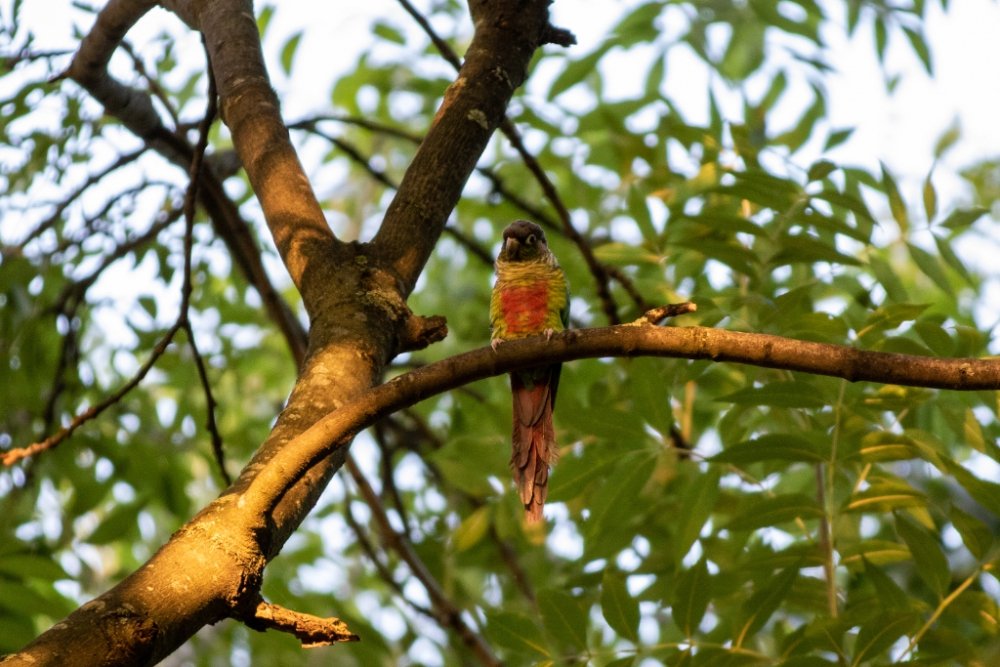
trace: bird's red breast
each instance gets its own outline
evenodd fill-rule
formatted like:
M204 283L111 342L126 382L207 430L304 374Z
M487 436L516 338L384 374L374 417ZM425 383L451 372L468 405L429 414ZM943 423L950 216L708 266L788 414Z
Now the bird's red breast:
M548 285L541 280L528 285L507 286L500 293L500 306L508 334L526 334L539 333L543 331L548 313Z

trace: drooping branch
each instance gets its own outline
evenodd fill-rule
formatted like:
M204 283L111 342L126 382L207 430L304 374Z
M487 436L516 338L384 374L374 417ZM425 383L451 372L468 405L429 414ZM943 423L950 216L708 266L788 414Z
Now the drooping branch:
M345 466L362 496L370 508L381 531L383 540L406 562L411 571L424 587L433 605L438 620L441 625L454 631L485 667L501 667L503 663L498 659L485 639L465 622L461 615L461 611L447 595L439 583L430 572L405 536L397 532L392 526L380 499L352 459L349 455Z
M405 373L332 412L302 434L273 461L276 465L259 474L243 499L264 511L280 498L281 478L301 474L317 461L339 448L359 431L391 413L470 382L545 363L557 363L586 358L653 356L738 363L842 378L852 382L862 381L963 391L1000 389L1000 360L934 358L861 350L850 347L796 340L765 334L736 332L699 327L657 327L645 316L628 325L558 332L547 342L543 336L508 342L493 352L489 347L455 356ZM660 311L652 316L662 318Z

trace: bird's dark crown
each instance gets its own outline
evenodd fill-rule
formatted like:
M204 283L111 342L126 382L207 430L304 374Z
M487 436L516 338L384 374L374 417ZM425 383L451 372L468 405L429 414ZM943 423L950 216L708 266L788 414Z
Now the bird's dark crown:
M523 220L517 220L505 228L503 232L503 237L504 241L510 238L517 239L520 243L525 243L529 237L534 236L536 240L546 243L546 238L544 232L540 226L529 221Z

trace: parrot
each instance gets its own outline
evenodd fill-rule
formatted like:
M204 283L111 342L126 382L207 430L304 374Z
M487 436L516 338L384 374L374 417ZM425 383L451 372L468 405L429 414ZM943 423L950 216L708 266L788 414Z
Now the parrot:
M550 339L554 332L566 330L569 320L569 284L556 258L548 248L544 232L536 223L518 219L504 229L502 246L495 265L497 279L492 291L490 304L491 344L494 350L505 341L540 335ZM510 373L513 402L513 424L511 468L529 524L542 521L550 466L557 462L558 454L552 419L561 368L560 363Z

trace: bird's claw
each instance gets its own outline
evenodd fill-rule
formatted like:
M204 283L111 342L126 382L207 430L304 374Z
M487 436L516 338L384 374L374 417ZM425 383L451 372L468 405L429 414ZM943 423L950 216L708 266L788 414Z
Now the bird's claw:
M500 345L505 342L504 340L499 338L496 338L491 340L491 348L493 349L494 353Z
M555 330L550 328L548 328L543 331L546 341L550 341L555 332Z

